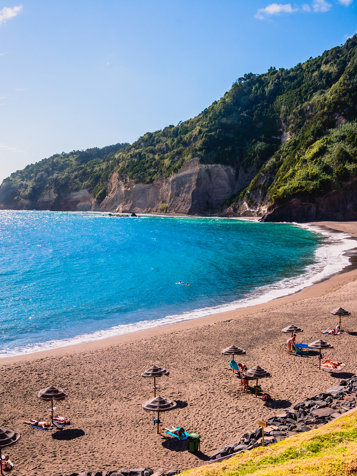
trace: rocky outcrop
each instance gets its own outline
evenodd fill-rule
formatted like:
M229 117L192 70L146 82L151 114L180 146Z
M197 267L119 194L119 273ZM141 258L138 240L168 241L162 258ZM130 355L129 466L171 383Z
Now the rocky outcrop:
M290 222L330 221L353 221L357 220L357 179L345 184L345 189L338 191L333 191L315 200L293 199L282 204L274 204L269 207L265 215L263 216L262 221L279 222L283 221Z
M165 209L170 213L201 214L214 211L239 190L247 186L255 175L256 170L246 171L241 168L237 170L233 167L217 164L209 165L199 164L195 157L185 164L181 171L169 178L162 177L151 184L135 183L129 180L125 182L119 179L116 173L112 176L109 186L109 194L101 204L100 209L104 211L129 212L141 213L146 212L160 212L160 205L166 205Z

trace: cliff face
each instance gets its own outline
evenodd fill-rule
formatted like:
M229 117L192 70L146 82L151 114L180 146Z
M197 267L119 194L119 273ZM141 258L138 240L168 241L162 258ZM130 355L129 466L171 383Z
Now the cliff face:
M164 176L150 184L136 183L129 180L124 182L118 178L118 174L114 173L109 186L108 195L100 205L100 209L104 211L129 212L160 212L160 205L167 205L167 211L173 213L196 214L203 214L216 209L235 193L249 184L256 171L246 172L241 168L237 170L232 167L218 164L208 165L199 164L198 159L194 158L187 162L180 172L167 179Z
M357 220L357 179L345 184L345 189L338 191L332 191L325 195L316 199L315 201L300 199L293 199L283 204L274 204L267 208L267 210L262 219L263 221L276 222L286 221L291 222L330 221L353 221Z
M167 212L172 213L195 214L204 214L214 211L239 190L247 186L256 173L256 169L246 172L241 166L238 170L233 167L219 164L206 165L200 164L195 157L186 163L180 172L167 179L163 176L150 184L136 183L131 180L121 181L116 172L112 175L108 187L108 195L100 204L86 189L61 195L60 199L56 195L54 189L47 190L35 201L21 199L10 202L7 197L8 208L24 210L29 209L68 211L98 211L147 213L163 211L162 204Z

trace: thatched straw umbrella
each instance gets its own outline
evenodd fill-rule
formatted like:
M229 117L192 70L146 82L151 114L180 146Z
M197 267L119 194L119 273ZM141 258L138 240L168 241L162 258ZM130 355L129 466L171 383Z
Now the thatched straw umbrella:
M166 412L174 409L177 405L177 403L161 396L158 396L154 398L147 401L142 404L143 409L149 411L156 411L157 413L157 432L159 435L160 431L160 413L162 412Z
M262 378L266 378L271 377L271 374L263 369L259 366L256 366L244 372L244 377L248 378L249 379L256 379L256 387L255 396L257 396L258 390L258 380Z
M339 325L341 328L341 316L343 316L350 315L351 313L341 307L336 309L332 311L331 310L331 314L340 316L339 317Z
M281 332L288 333L292 332L290 333L293 335L294 333L303 332L303 328L302 330L300 327L293 325L291 325L287 327L281 330L283 331Z
M221 351L222 354L224 355L228 355L232 356L232 360L234 361L235 360L234 357L236 355L241 355L246 354L246 351L234 345L231 345L231 346ZM233 374L235 369L232 366L232 368Z
M4 474L2 470L2 448L9 446L15 443L19 440L20 436L20 434L10 429L6 428L0 428L0 465L1 475L3 475Z
M54 399L55 400L63 400L67 395L64 391L53 386L50 386L37 392L37 396L43 400L47 401L51 401L51 422L53 426Z
M321 352L322 349L333 348L333 346L325 341L320 339L310 344L309 345L310 348L318 349L319 351L319 369L321 369L321 361L322 357Z
M154 379L154 383L153 387L154 391L154 397L156 397L156 388L157 390L156 383L156 378L165 375L165 376L169 376L169 371L164 368L159 367L155 365L154 365L142 373L142 377L148 378L152 378Z

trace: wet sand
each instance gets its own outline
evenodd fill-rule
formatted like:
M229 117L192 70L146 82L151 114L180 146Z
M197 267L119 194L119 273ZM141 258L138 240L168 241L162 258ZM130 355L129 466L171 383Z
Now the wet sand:
M18 443L6 449L15 465L12 474L24 476L66 474L73 472L145 467L171 469L185 469L204 464L209 454L225 445L236 442L245 431L255 429L257 420L271 416L307 397L319 393L355 372L357 361L356 345L357 341L357 270L352 264L347 271L295 294L260 305L172 325L89 343L0 360L0 398L1 426L19 430L22 436ZM187 452L187 444L156 434L153 422L154 414L143 411L141 403L152 397L152 380L142 378L139 374L153 364L162 365L170 370L170 376L158 379L161 395L179 402L179 408L160 416L164 426L177 425L201 435L201 453L194 455ZM229 366L229 357L221 355L221 350L233 344L243 347L248 353L240 359L249 367L260 365L272 374L272 378L261 381L262 388L275 399L272 407L242 391L239 380L233 376ZM286 353L286 336L280 329L292 323L303 328L305 333L298 335L298 341L308 343L320 338L325 339L336 347L325 352L326 357L343 361L346 365L343 373L320 371L316 368L317 356L297 357ZM68 392L68 398L57 405L59 413L71 418L73 425L62 431L43 431L32 429L22 423L26 418L49 419L49 405L36 398L36 391L50 385L56 385ZM341 336L322 336L319 330L335 326L338 320L329 312L340 305L353 313L342 320L345 331ZM323 223L316 224L357 235L357 223Z

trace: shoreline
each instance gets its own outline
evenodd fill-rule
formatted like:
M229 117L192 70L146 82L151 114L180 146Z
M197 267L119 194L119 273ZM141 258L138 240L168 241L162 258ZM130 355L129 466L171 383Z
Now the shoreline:
M226 311L219 312L174 323L165 324L147 329L139 330L86 342L66 345L34 352L0 358L0 366L27 361L32 361L49 357L60 357L71 354L105 349L114 346L160 335L166 335L176 331L196 328L221 322L227 319L241 319L252 313L269 310L285 304L324 295L337 286L342 286L357 276L357 241L356 246L344 252L344 255L348 256L350 263L338 272L302 289L280 297L273 298L266 302ZM357 239L357 222L311 222L303 225L320 228L339 233L348 233L352 239Z
M257 428L257 419L266 420L354 375L357 367L356 341L357 335L357 268L304 289L300 292L258 305L170 325L87 343L2 359L0 367L0 398L3 426L22 433L19 442L7 450L18 476L35 476L116 470L120 468L156 468L184 470L207 464L210 455L235 441L246 432L253 433ZM169 370L171 376L158 378L159 395L178 402L175 411L159 414L163 426L181 426L189 432L201 434L201 452L194 454L188 453L186 445L164 434L157 434L153 421L155 414L143 410L142 403L153 397L152 380L141 377L141 372L153 365L162 366ZM246 353L238 358L249 368L259 365L271 374L271 378L259 381L263 392L272 396L270 404L242 390L239 379L233 375L229 365L229 357L221 354L222 350L233 344L245 349ZM334 346L325 351L326 357L346 364L342 372L318 370L318 353L314 351L303 357L286 353L286 335L280 331L289 324L295 324L304 330L298 334L298 342L309 343L322 338ZM25 419L47 420L49 405L37 398L37 391L52 385L62 389L69 396L56 404L58 413L69 418L74 426L53 432L39 431L22 424ZM335 325L337 318L329 313L339 305L351 311L351 315L342 318L343 333L337 336L323 335L319 332ZM357 236L356 223L336 224L336 229Z

